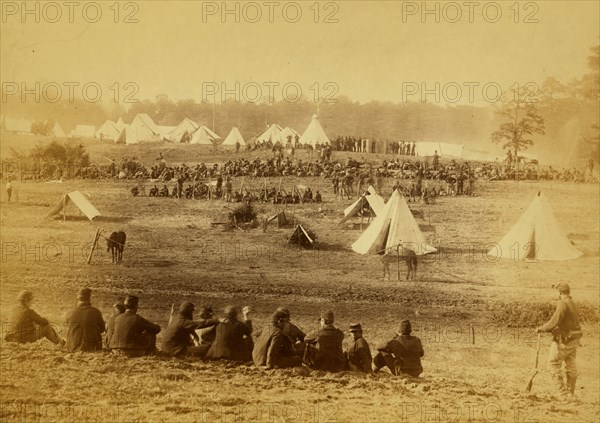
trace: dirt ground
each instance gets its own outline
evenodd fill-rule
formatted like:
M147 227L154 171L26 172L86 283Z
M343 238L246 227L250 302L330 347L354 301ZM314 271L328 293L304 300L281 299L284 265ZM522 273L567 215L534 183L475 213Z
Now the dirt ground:
M320 310L334 309L338 326L345 330L351 322L361 321L371 348L393 336L402 319L409 318L425 349L424 374L418 379L395 377L386 371L371 375L350 373L328 374L303 368L269 371L246 365L152 358L126 359L108 354L67 354L46 341L23 346L1 342L1 422L411 422L422 421L487 422L591 422L600 420L600 383L598 314L600 234L598 186L558 183L477 182L477 197L440 198L435 205L410 204L429 243L441 251L421 259L417 281L383 280L379 257L356 255L349 247L360 234L359 225L339 227L336 223L352 200L336 200L330 193L330 182L319 178L305 178L295 181L322 191L325 203L289 205L284 209L290 220L303 223L317 234L318 247L302 251L285 243L294 227L226 230L212 221L223 221L235 205L219 201L131 197L130 190L136 181L66 181L62 184L17 182L18 203L7 203L4 188L0 196L2 257L0 304L3 323L20 289L31 289L35 294L33 307L65 333L63 320L81 286L93 288L93 303L108 315L112 302L128 293L140 294L140 314L165 328L171 305L187 301L219 309L228 304L253 306L255 328L265 325L276 306L288 305L294 321L307 332L316 329ZM557 295L550 287L561 280L569 282L585 323L583 345L578 352L579 379L576 400L565 402L552 397L551 379L545 369L536 377L531 394L523 393L535 361L536 339L532 329L550 317ZM545 193L564 232L584 256L569 262L517 262L493 259L483 254L511 228L540 188ZM92 224L71 207L67 219L43 219L66 191L81 190L104 216ZM124 230L128 235L124 263L112 266L103 239L88 265L86 261L97 226L105 232ZM260 218L271 216L285 206L255 204ZM544 336L540 358L544 369L551 337ZM392 182L386 180L380 190L388 197ZM246 177L244 183L250 185L263 183ZM235 190L242 178L234 179ZM283 181L291 187L292 178Z

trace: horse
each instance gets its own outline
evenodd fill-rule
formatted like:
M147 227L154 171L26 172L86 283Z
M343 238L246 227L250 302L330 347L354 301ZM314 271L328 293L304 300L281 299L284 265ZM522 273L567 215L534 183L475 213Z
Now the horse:
M116 232L112 232L110 236L107 240L107 252L110 250L112 253L112 263L115 264L121 262L123 258L123 252L126 240L126 234L121 231Z
M403 258L407 266L407 273L406 280L413 280L416 275L417 269L417 256L415 252L411 250L407 249L405 254L399 257ZM389 281L390 277L390 263L397 263L398 259L397 255L390 254L388 255L383 255L379 258L383 266L383 279L387 278Z

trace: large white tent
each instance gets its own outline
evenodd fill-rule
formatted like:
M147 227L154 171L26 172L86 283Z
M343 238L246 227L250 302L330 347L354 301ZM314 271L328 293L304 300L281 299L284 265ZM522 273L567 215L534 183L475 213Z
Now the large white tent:
M228 135L225 139L222 145L227 146L235 146L237 142L241 146L245 146L246 144L238 128L237 127L233 127Z
M131 124L124 127L117 138L117 143L134 144L142 142L162 141L162 136L158 127L148 115L144 113L136 115Z
M525 259L534 260L549 260L559 261L579 258L583 253L574 248L560 227L553 213L549 204L542 193L538 192L531 204L516 223L498 244L487 253L491 256L511 259L517 262Z
M119 137L120 131L115 122L111 120L106 120L96 132L95 135L96 138L106 140L115 140Z
M268 127L265 131L256 137L255 142L266 142L270 141L274 144L277 142L282 142L281 137L282 128L277 124L273 124Z
M170 141L175 142L179 142L190 141L185 139L189 137L200 127L200 125L188 118L184 118L181 122L170 131L166 134L165 138Z
M214 145L215 142L221 138L215 133L208 128L206 126L202 125L194 132L190 141L190 144L197 144Z
M352 244L352 249L356 252L362 254L396 254L399 245L401 253L411 249L417 255L421 255L437 251L434 247L427 245L425 238L413 216L402 194L396 189L382 211L373 221L357 241Z
M308 144L313 146L313 147L317 144L323 145L326 144L330 144L330 141L324 130L321 125L317 114L314 114L308 126L301 137L299 141L302 144Z

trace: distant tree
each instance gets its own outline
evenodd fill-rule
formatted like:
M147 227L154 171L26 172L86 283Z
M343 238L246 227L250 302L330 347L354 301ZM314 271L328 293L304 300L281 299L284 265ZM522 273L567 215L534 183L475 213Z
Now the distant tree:
M52 134L53 126L54 128L54 124L51 120L47 120L45 121L36 121L32 123L31 127L31 131L34 135L38 135L47 136Z
M494 131L491 135L492 141L498 144L502 144L503 149L507 149L512 150L516 159L519 152L527 150L533 144L533 140L529 137L534 134L545 135L544 118L538 114L536 107L536 99L530 90L522 86L518 91L508 93L503 97L498 113L504 122L500 126L498 130Z

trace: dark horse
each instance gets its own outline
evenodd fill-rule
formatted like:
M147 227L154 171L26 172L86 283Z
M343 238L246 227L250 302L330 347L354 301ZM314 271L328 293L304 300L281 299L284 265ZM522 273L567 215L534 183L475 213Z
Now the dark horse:
M123 258L123 252L126 240L126 234L121 231L116 232L112 232L110 236L107 240L107 251L112 251L112 262L113 264L121 262Z

